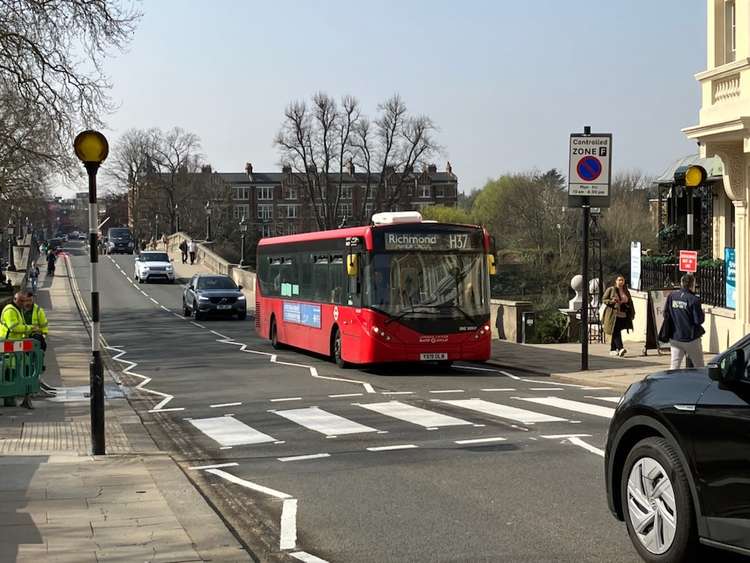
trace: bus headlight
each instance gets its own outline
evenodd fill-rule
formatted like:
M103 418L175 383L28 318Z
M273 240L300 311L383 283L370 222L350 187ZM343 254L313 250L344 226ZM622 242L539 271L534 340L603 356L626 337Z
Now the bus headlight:
M489 325L483 325L475 334L475 340L478 340L482 338L486 334L491 331Z
M374 334L375 334L387 341L391 341L391 337L383 330L377 326L373 326L372 330Z

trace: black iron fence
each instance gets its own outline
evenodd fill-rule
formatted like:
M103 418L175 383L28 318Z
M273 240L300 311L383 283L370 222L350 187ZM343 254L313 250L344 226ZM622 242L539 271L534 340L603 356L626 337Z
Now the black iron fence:
M720 307L726 307L726 290L724 264L716 266L698 266L696 274L696 290L704 304ZM641 289L645 291L680 286L680 279L683 274L679 269L678 264L657 264L646 262L641 264Z

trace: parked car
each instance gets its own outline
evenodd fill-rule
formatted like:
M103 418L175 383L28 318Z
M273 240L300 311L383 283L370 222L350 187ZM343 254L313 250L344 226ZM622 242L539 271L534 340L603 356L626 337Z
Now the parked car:
M183 313L186 317L193 315L197 320L209 314L217 314L236 315L238 319L245 320L247 313L246 299L242 291L242 286L238 286L229 276L210 274L196 274L190 281L183 292Z
M706 368L672 370L656 373L632 385L621 399L610 425L605 455L606 484L609 507L615 517L625 521L628 533L637 551L645 561L667 563L698 559L698 543L750 556L750 374L747 361L750 356L750 335L711 361Z
M134 279L140 283L156 280L164 280L174 284L175 278L174 268L167 253L154 251L143 251L135 258L135 264Z

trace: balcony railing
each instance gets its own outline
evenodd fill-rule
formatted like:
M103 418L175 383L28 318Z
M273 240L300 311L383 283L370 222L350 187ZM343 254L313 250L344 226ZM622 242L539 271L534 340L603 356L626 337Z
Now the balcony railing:
M726 307L726 290L724 264L716 266L699 266L695 274L696 280L696 291L700 296L703 304L719 307ZM669 288L676 288L680 286L680 279L683 274L679 269L678 264L659 264L644 262L641 267L641 287L644 291Z

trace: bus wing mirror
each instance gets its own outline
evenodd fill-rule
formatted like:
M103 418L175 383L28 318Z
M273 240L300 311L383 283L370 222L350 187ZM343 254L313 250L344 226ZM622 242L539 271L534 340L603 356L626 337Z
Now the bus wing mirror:
M347 257L347 275L350 277L356 277L358 274L358 255L354 254L349 254Z
M495 261L495 257L492 253L487 255L487 259L488 269L489 275L496 275L497 271L496 263Z

